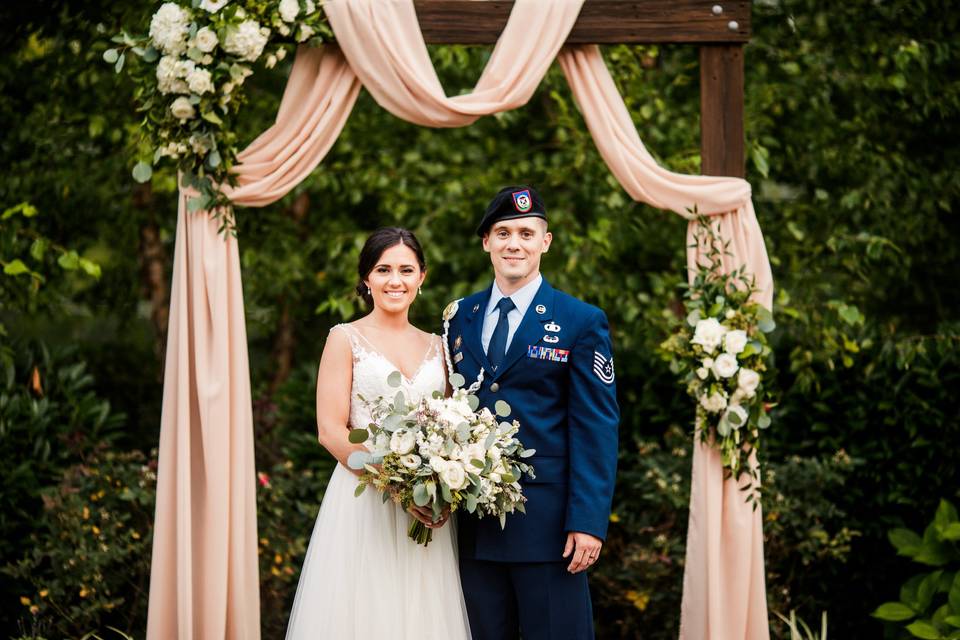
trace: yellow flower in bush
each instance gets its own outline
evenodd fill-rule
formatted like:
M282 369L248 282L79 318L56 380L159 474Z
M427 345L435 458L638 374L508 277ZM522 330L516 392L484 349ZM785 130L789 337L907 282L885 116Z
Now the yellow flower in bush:
M30 599L25 596L20 596L20 601L23 606L30 606L31 602Z
M639 592L631 590L625 594L627 599L640 611L644 611L648 606L650 598L650 594L646 592Z

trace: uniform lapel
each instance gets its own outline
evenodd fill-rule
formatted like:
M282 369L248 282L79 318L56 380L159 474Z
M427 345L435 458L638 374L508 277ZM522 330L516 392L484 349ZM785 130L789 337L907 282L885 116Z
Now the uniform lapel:
M533 300L527 310L511 342L504 359L495 374L494 379L499 378L520 359L527 354L528 346L536 344L543 338L545 332L542 324L550 322L552 318L554 297L554 289L544 279ZM537 309L543 307L543 313L539 313Z
M490 298L492 286L475 298L472 306L465 310L465 322L463 339L464 345L470 352L481 367L489 373L492 372L492 367L483 349L481 336L484 316Z

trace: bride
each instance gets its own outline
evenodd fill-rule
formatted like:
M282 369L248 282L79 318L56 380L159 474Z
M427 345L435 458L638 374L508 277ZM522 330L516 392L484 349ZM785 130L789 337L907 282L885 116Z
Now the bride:
M345 640L367 638L468 640L470 636L455 553L455 537L443 521L433 524L429 510L412 507L408 514L392 501L384 502L376 491L366 491L356 498L357 474L346 465L349 454L364 447L348 442L348 429L368 425L371 417L358 395L370 399L397 393L385 380L393 371L401 372L401 388L411 403L446 387L441 338L418 329L408 322L408 312L426 276L424 255L417 239L409 230L386 227L371 234L360 253L358 294L373 308L369 314L352 323L338 325L331 330L320 361L317 388L317 419L320 442L338 461L326 490L308 548L287 630L286 640ZM406 534L412 516L434 529L430 547L419 546Z

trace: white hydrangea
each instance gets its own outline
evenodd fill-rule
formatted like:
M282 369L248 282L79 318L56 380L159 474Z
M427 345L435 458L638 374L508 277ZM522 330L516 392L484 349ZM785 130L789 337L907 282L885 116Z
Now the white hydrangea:
M178 119L182 122L195 116L195 111L194 107L190 102L188 98L182 96L175 99L171 105L170 110L174 117Z
M741 368L738 375L738 388L744 392L749 397L753 397L760 382L760 377L758 372L748 368Z
M178 4L173 2L167 2L162 5L152 17L149 32L152 42L161 52L173 55L178 55L186 49L186 41L190 18L189 13Z
M727 354L737 355L742 352L746 345L748 340L746 332L742 330L732 330L724 335L724 348Z
M225 6L230 0L202 0L200 7L201 8L211 13L215 13Z
M713 370L719 378L728 378L732 376L737 372L739 365L735 356L728 353L723 353L716 358L713 366Z
M179 72L178 61L174 56L162 56L157 65L156 74L158 85L158 90L162 93L166 94L177 93L187 93L189 89L186 82L180 78Z
M223 46L226 51L246 61L253 62L259 58L268 40L269 34L269 29L261 27L256 20L246 20L235 27L228 29Z
M316 6L313 0L306 0L305 5L305 12L308 16L316 11Z
M190 91L198 95L214 91L214 85L212 81L212 76L209 70L200 68L196 68L187 75L186 80Z
M279 4L279 12L282 20L286 22L293 22L296 18L300 9L298 0L281 0Z
M727 397L721 392L716 392L708 396L701 396L700 401L701 406L707 411L713 413L718 413L727 407Z
M202 53L210 53L215 49L219 41L215 31L206 26L199 29L196 34L194 40L195 45Z
M691 343L701 345L707 353L713 353L720 344L723 337L726 332L726 328L715 318L706 318L698 321L695 327L694 336L691 340Z

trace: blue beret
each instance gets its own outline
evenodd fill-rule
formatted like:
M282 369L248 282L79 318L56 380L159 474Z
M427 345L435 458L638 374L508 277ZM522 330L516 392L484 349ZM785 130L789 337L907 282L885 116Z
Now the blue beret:
M486 209L477 231L478 236L484 236L496 221L530 217L537 217L547 220L545 205L542 199L535 189L529 186L510 186L502 189L495 195Z

